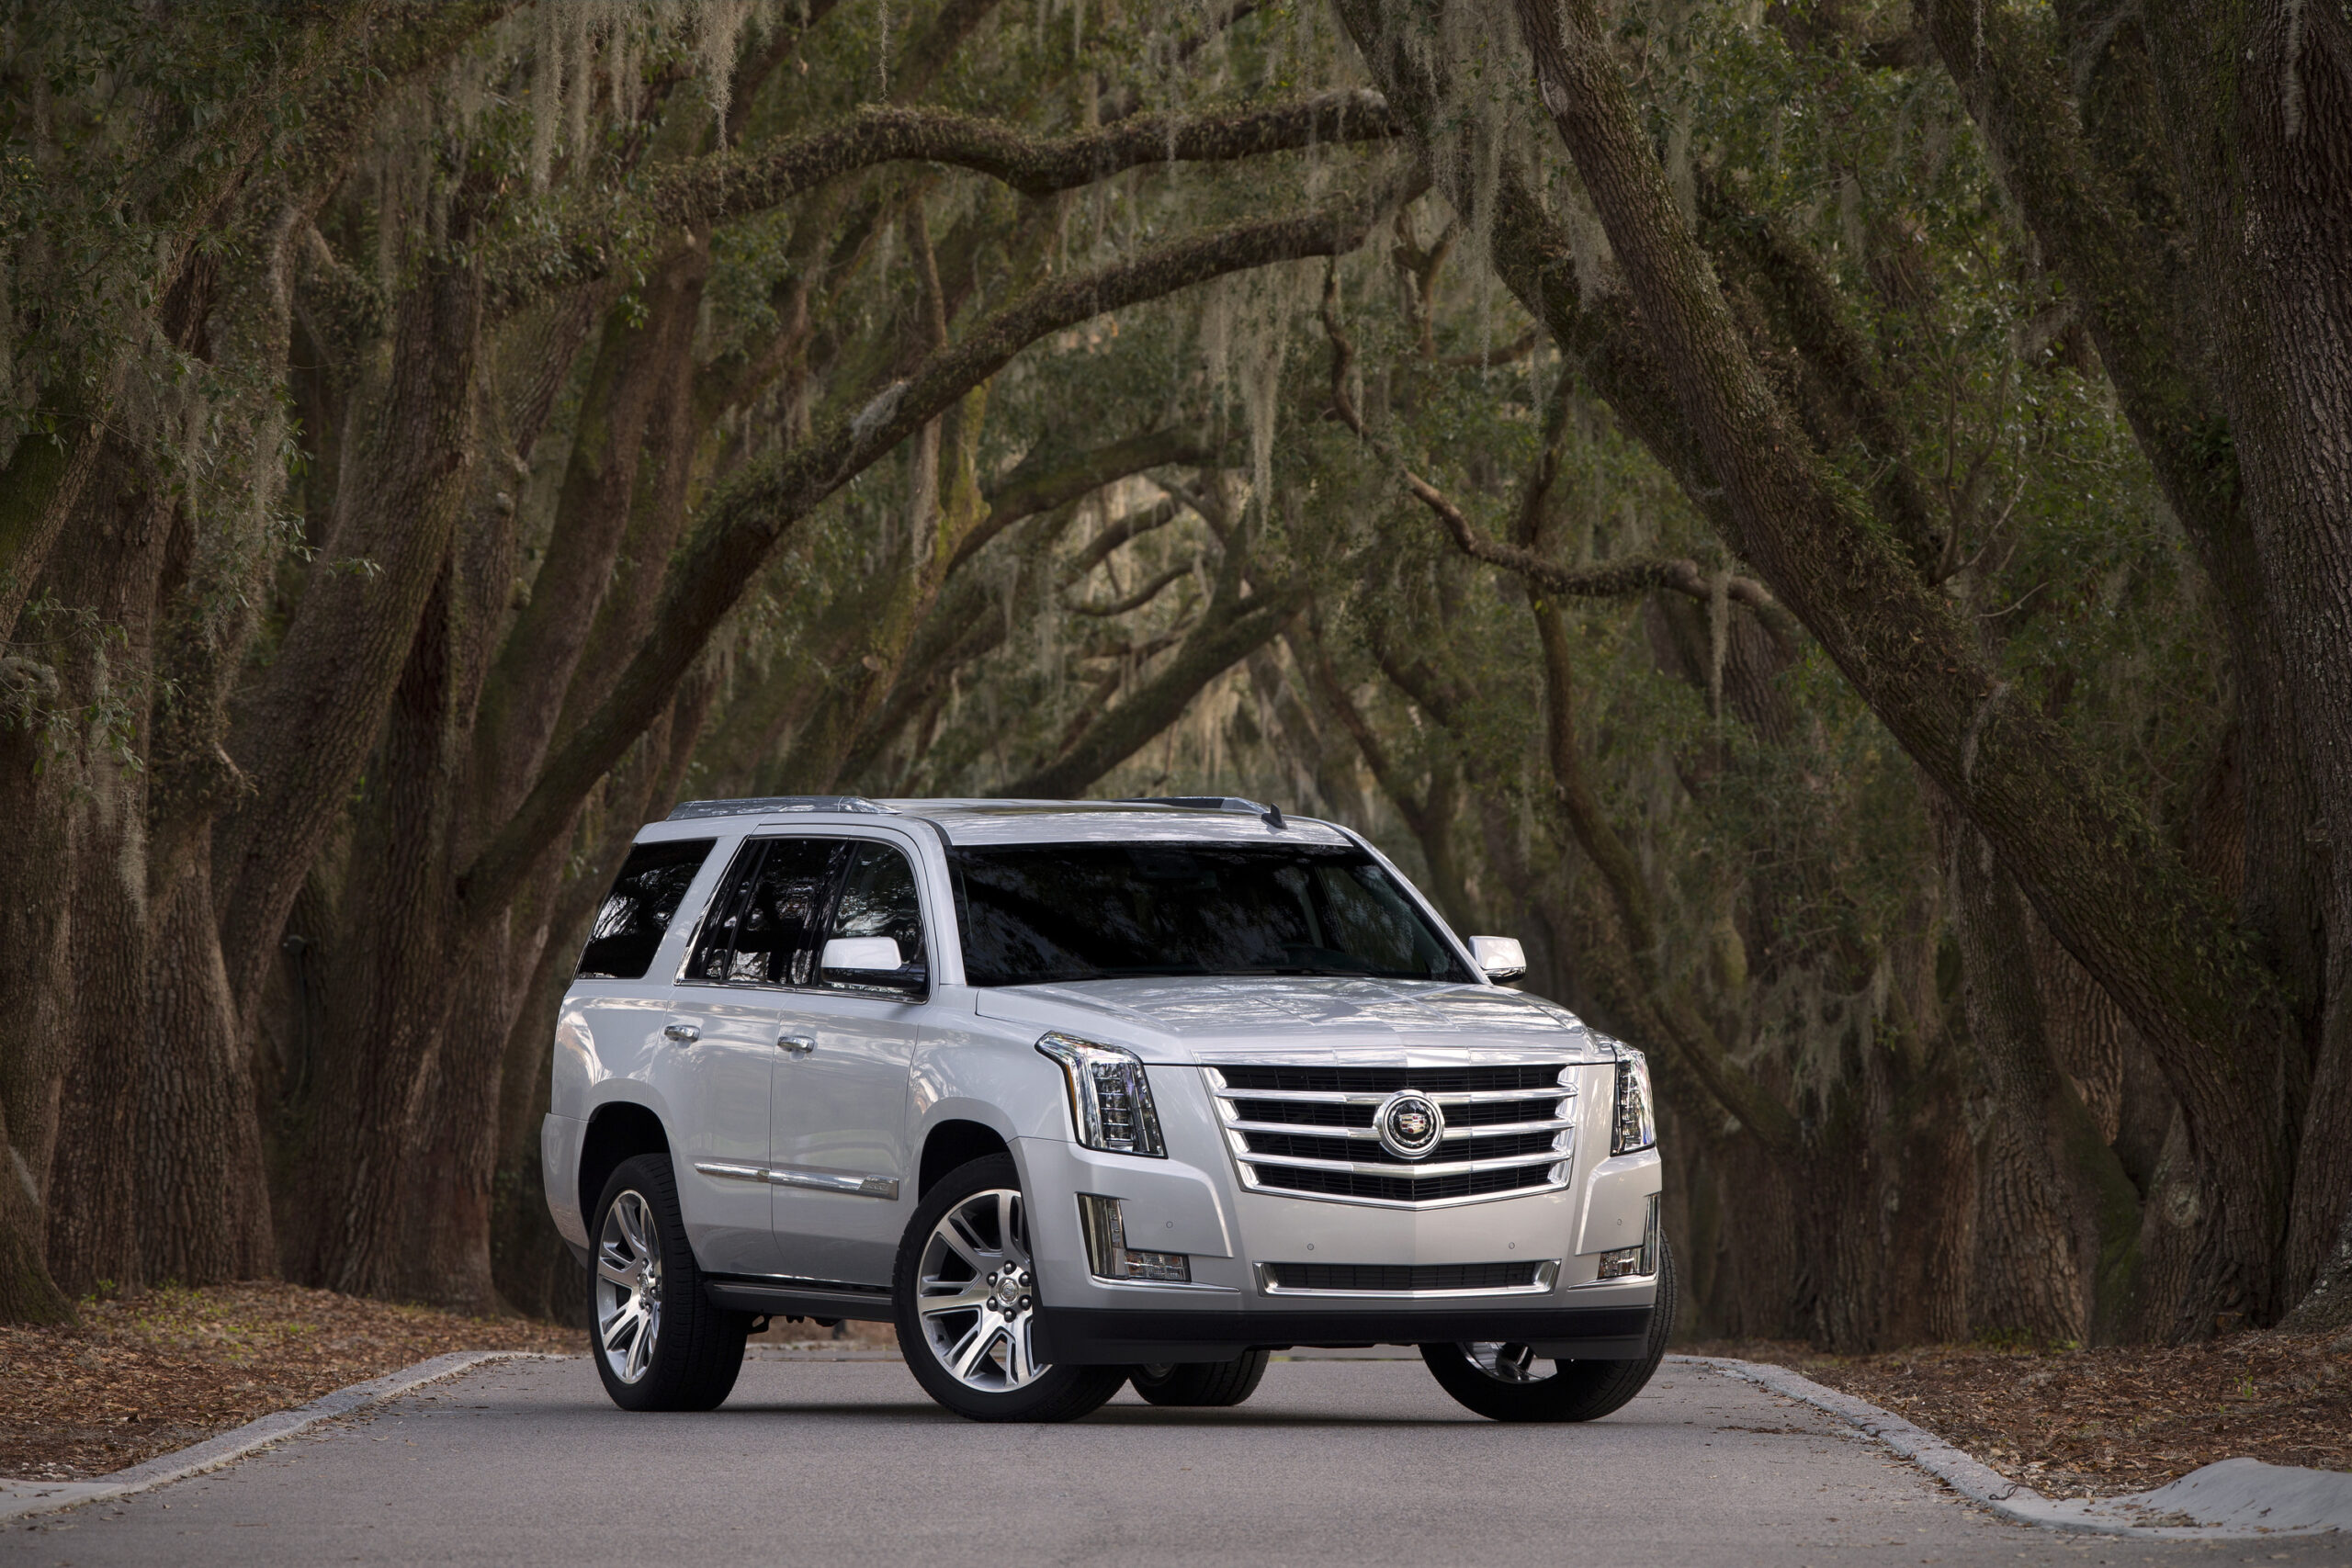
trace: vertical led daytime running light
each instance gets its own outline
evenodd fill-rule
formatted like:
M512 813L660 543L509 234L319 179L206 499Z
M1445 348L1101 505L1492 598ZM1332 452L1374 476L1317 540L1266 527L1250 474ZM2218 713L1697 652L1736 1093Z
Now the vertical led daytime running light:
M1612 1156L1629 1154L1654 1146L1657 1141L1652 1088L1645 1054L1629 1046L1615 1044L1614 1111L1611 1151Z
M1164 1158L1165 1150L1145 1066L1132 1052L1052 1031L1039 1039L1035 1049L1063 1066L1069 1089L1076 1139L1082 1146L1105 1151Z

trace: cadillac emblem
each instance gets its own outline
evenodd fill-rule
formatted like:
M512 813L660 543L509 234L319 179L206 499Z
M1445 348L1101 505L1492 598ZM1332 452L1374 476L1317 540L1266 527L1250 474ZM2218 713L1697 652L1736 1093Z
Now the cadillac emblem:
M1439 1107L1428 1096L1406 1089L1392 1096L1378 1108L1373 1124L1382 1145L1400 1160L1417 1161L1427 1157L1436 1149L1444 1133L1444 1119Z

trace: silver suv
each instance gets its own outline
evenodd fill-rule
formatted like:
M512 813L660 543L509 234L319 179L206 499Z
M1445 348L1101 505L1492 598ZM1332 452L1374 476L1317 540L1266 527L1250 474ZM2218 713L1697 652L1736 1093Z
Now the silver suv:
M938 1404L975 1420L1066 1420L1093 1410L1127 1382L1159 1404L1236 1404L1253 1391L1274 1348L1411 1344L1457 1401L1497 1420L1589 1420L1631 1400L1658 1363L1674 1309L1673 1263L1658 1225L1659 1166L1645 1059L1551 1003L1501 987L1524 970L1517 942L1454 936L1391 863L1347 829L1234 799L1037 802L797 797L689 803L642 831L599 913L560 1015L542 1150L554 1223L592 1271L598 1370L615 1402L630 1409L710 1409L734 1384L746 1335L769 1317L892 1321L910 1370Z

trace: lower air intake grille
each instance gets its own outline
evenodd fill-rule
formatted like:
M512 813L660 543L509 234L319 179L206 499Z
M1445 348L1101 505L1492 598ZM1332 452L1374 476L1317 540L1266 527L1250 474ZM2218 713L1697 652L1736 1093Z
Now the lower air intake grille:
M1391 1292L1526 1289L1537 1283L1537 1261L1435 1265L1364 1265L1306 1263L1272 1263L1264 1266L1272 1283L1280 1290Z

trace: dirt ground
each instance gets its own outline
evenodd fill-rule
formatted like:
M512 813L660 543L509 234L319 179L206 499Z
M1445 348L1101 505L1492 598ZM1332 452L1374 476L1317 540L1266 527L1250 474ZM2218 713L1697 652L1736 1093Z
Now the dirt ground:
M1868 1356L1831 1357L1789 1343L1689 1346L1690 1352L1778 1362L1826 1385L1865 1398L1935 1433L2004 1474L2052 1496L2109 1495L2152 1488L2213 1461L2238 1456L2312 1468L2352 1471L2352 1334L2312 1337L2252 1331L2190 1347L2030 1351L1982 1346L1938 1346Z
M585 1350L586 1334L520 1319L478 1319L273 1282L256 1282L199 1290L163 1289L135 1298L83 1304L78 1325L59 1329L0 1325L0 1476L44 1481L80 1478L118 1470L438 1354L460 1349Z

